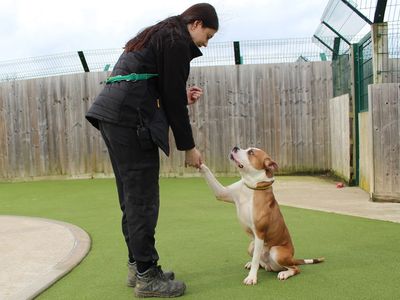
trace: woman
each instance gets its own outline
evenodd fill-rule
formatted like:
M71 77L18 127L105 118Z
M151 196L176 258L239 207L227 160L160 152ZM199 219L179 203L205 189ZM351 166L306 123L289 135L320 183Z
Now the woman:
M182 295L185 290L185 283L175 280L172 272L163 272L157 264L159 257L155 247L155 228L157 223L159 208L159 156L158 147L169 155L168 132L170 126L174 136L177 149L185 152L185 165L198 168L202 160L200 152L196 149L186 105L195 103L202 94L201 88L193 87L187 90L186 85L192 59L201 55L199 47L206 47L208 42L218 30L218 18L214 7L206 3L201 3L192 6L180 15L168 18L142 31L135 37L126 43L125 48L104 88L88 111L86 117L101 133L107 146L115 176L122 215L122 229L128 249L129 260L128 286L136 286L135 293L137 297L173 297Z

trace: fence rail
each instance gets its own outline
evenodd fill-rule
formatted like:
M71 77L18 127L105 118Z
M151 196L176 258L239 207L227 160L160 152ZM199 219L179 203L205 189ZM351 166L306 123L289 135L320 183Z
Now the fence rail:
M0 82L44 77L58 75L80 73L85 72L83 65L78 52L82 52L89 71L94 72L112 70L123 49L114 49L92 50L64 53L46 56L28 58L9 61L0 62ZM320 48L312 42L311 38L297 38L293 39L282 39L250 41L243 41L239 43L239 48L242 64L283 63L294 62L298 60L305 61L321 61ZM211 41L207 48L202 48L203 56L193 60L192 66L202 66L235 65L235 55L234 44L231 42L222 42L212 43Z

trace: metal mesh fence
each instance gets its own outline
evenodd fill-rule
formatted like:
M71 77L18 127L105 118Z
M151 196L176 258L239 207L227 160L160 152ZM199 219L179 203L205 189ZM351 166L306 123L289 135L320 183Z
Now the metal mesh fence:
M369 34L362 40L361 40L357 49L358 53L358 61L359 59L358 67L359 69L357 70L358 74L357 79L359 81L360 89L359 91L360 95L358 103L359 107L358 106L358 111L368 111L368 85L373 83L373 59L372 57L373 53L371 35Z
M44 77L67 74L79 73L84 72L83 65L77 52L67 52L69 53L64 53L46 56L27 58L8 61L0 62L0 81L8 81ZM85 51L84 54L90 71L102 71L106 69L108 64L112 68L122 51L122 49L107 49L105 50L95 50Z
M313 42L311 38L297 38L293 39L284 39L245 41L240 42L239 52L241 63L248 64L285 63L299 61L314 61L330 59L330 55L321 54L321 49ZM25 79L58 75L78 73L85 71L81 60L77 52L71 52L59 54L0 62L0 81L5 81ZM203 56L193 60L191 66L204 66L231 65L235 64L235 57L234 44L230 42L211 43L207 48L202 48ZM112 70L123 49L119 49L108 49L83 51L84 57L90 72Z
M400 82L400 22L398 21L399 22L392 23L388 30L388 38L389 60L389 72L391 72L391 81L394 82Z
M334 49L334 39L340 36L341 42L337 50L339 55L348 53L351 44L358 43L370 30L370 26L374 21L374 17L377 7L377 0L352 0L348 1L342 0L329 0L326 8L321 18L321 24L318 26L313 38L316 43L327 52L332 52ZM384 14L384 22L388 22L389 31L399 33L400 7L400 0L387 0L386 8ZM392 34L392 41L388 48L392 51L399 51L399 40ZM350 7L354 7L353 11Z
M340 0L329 0L328 4L321 19L321 23L314 34L313 39L323 50L329 53L334 53L332 61L334 96L350 93L351 73L352 69L349 56L353 54L354 69L356 90L358 95L358 111L364 111L368 109L368 85L374 82L374 72L383 76L383 82L400 82L400 0L379 1L375 0L356 0L352 1ZM383 22L387 24L387 33L379 32L379 38L385 38L387 43L374 51L371 38L371 26L374 21L378 24ZM373 60L375 54L377 60L381 60L374 71Z
M268 40L267 42L257 41L246 41L241 43L241 51L243 58L243 63L247 64L262 63L285 63L297 61L316 61L327 58L323 55L321 56L321 49L313 43L311 38L305 39L301 38L287 40L281 39Z

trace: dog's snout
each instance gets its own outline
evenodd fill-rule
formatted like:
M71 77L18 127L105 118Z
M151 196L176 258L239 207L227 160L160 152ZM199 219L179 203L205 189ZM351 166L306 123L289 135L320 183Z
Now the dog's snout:
M232 152L236 153L237 152L241 149L240 148L236 146L232 149Z

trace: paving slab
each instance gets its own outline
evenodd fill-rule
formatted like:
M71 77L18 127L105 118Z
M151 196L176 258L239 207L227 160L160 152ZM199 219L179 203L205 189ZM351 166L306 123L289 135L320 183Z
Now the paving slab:
M367 218L400 223L400 203L384 203L372 202L368 193L358 187L349 187L337 188L336 183L330 179L324 179L319 177L305 176L278 176L273 186L276 198L279 204L296 207L336 213Z
M85 257L89 250L91 244L89 235L82 229L74 225L68 223L47 219L17 216L8 216L0 215L0 299L5 300L19 300L32 299L38 295L70 271Z

